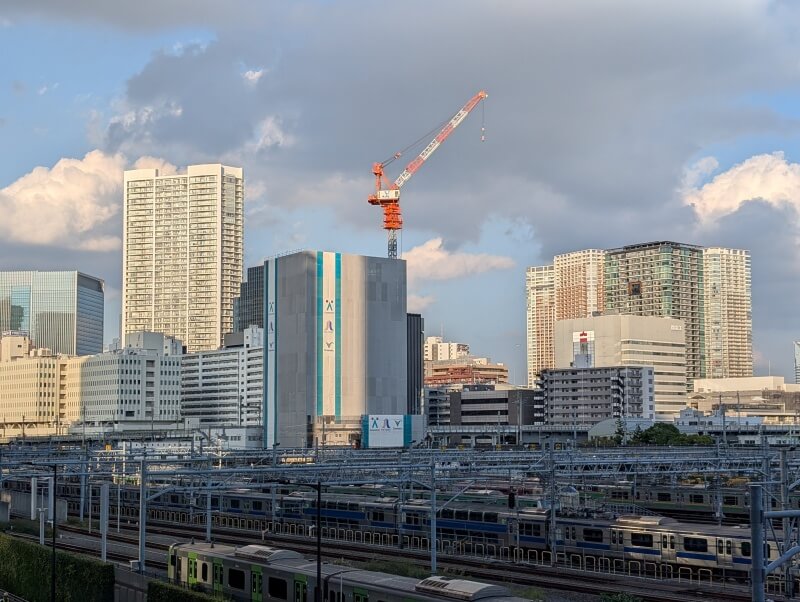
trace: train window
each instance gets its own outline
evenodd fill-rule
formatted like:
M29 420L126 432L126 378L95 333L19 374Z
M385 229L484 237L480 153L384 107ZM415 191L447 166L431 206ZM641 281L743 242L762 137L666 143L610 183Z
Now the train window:
M174 552L170 554L170 564L171 566L175 566L176 564L176 560L177 554Z
M469 512L465 510L456 510L455 512L455 516L456 520L468 520Z
M611 539L613 544L616 544L617 542L617 535L616 531L611 530Z
M667 549L668 545L668 540L667 535L662 535L662 547L663 549Z
M253 511L261 511L263 507L263 505L261 501L253 501L252 503L252 507Z
M269 597L282 600L286 600L288 596L288 591L287 584L285 580L273 577L269 577L268 582L268 593Z
M236 499L231 499L230 502L230 508L236 509L240 508L240 500Z
M638 533L631 533L631 545L639 547L653 547L653 538L652 534Z
M589 542L603 542L603 531L599 529L583 528L583 535L584 541Z
M702 494L690 494L689 497L689 502L695 504L703 504L704 502L704 495Z
M228 573L228 586L234 589L244 590L245 586L245 574L242 570L233 568L229 568Z
M771 506L773 509L777 507L777 500L773 498L771 501Z
M439 512L442 519L453 519L454 517L454 510L450 509L444 509Z
M483 516L481 512L470 511L469 514L469 520L471 521L478 522L482 522L483 518Z
M383 511L373 511L372 514L372 520L375 521L380 522L384 522L385 520L385 512Z
M724 543L722 540L718 540L717 543L717 553L719 554L723 554L724 552Z
M492 512L488 512L484 514L484 522L491 523L495 523L498 521L498 517L497 513Z
M207 582L208 580L208 564L204 561L201 566L201 577L202 581Z
M737 506L738 504L738 500L736 496L724 496L723 499L723 505L730 506Z
M750 557L751 553L751 546L750 542L741 542L741 543L740 547L742 556L746 557Z
M662 502L670 502L672 497L671 493L667 492L659 492L657 495L657 501Z
M368 594L362 593L354 593L354 602L369 602L369 599Z
M726 543L726 553L727 555L731 555L732 553L732 544L730 540L727 540Z
M707 540L703 538L688 537L684 537L684 548L686 551L697 552L707 552L708 550Z
M571 532L572 539L575 540L576 538L576 528L574 527L572 527Z
M670 536L670 549L675 549L675 538L674 536Z

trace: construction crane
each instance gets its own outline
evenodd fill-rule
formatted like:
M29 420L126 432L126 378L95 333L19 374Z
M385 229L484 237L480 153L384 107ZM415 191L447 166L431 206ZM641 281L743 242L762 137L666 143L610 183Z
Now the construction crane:
M373 173L375 177L375 193L369 196L368 200L371 205L378 205L382 207L384 212L383 228L388 231L388 258L397 258L397 231L401 229L403 222L399 202L401 188L449 136L453 131L481 101L489 96L485 91L480 91L465 104L441 129L432 140L415 159L411 161L391 185L384 175L384 167L402 155L403 151L396 153L390 158L385 161L373 164ZM485 139L483 126L481 140Z

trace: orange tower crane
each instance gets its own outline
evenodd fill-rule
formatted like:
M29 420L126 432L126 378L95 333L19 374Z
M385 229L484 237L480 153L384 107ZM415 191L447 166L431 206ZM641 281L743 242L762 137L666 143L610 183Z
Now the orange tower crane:
M388 233L388 258L397 258L397 231L401 229L403 223L399 201L401 188L449 136L453 131L481 101L489 95L484 91L480 91L465 104L444 126L433 139L414 160L410 162L394 182L390 184L384 176L384 167L402 155L402 151L397 153L384 162L374 163L372 171L375 177L375 193L368 196L369 204L382 206L384 213L383 227Z

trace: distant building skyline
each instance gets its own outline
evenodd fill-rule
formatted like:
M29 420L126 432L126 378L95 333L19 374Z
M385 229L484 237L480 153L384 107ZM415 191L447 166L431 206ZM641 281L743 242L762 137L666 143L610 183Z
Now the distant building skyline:
M103 352L104 304L104 280L76 271L2 271L0 275L0 333L11 331L28 334L36 347L50 349L54 354L85 355Z

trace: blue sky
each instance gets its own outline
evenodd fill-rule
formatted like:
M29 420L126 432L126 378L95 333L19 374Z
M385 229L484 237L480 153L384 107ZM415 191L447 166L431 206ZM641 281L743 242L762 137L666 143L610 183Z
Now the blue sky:
M212 161L245 166L247 184L246 265L287 249L314 248L378 255L386 253L380 211L365 203L371 187L370 164L391 154L454 113L477 90L487 88L486 142L480 143L480 115L471 115L403 190L403 250L413 250L411 292L431 332L469 343L474 353L509 363L516 381L524 382L525 329L524 268L573 249L614 247L657 239L748 248L753 252L754 338L758 371L791 375L791 341L800 337L794 300L800 293L798 258L800 187L798 13L793 4L760 0L677 2L656 6L635 2L594 3L480 2L403 3L317 2L193 1L118 3L78 0L67 7L54 0L35 0L0 8L0 52L6 57L0 89L0 207L8 218L0 225L2 268L77 268L107 279L107 339L116 334L119 313L121 210L121 171L144 156L175 165ZM698 162L716 167L688 180Z

